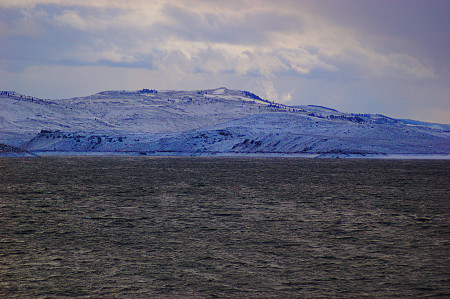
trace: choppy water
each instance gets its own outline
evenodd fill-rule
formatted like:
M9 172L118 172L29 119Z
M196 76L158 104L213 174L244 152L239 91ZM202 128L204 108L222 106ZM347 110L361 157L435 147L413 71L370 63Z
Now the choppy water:
M46 296L53 297L75 296L112 297L134 296L253 297L399 297L450 296L450 203L450 161L402 161L289 159L127 158L113 157L67 158L53 157L24 159L16 158L0 159L0 297Z

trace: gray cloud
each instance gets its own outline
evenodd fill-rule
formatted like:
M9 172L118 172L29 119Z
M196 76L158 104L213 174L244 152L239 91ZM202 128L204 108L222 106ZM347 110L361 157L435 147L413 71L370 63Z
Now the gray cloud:
M264 9L262 10L255 9L229 15L224 15L220 12L211 12L203 13L200 11L192 10L188 11L182 8L170 5L164 8L162 12L169 17L173 21L166 29L168 33L180 36L188 40L196 41L215 42L245 45L263 45L270 44L270 32L284 32L301 31L303 24L302 19L297 15L285 13L281 15L278 11Z
M300 5L336 23L358 31L362 40L381 51L404 52L419 56L428 61L433 61L433 66L447 72L450 65L448 57L448 51L450 47L450 37L448 33L450 26L450 2L446 0L398 0L394 1L388 0L349 0L345 1L299 1Z

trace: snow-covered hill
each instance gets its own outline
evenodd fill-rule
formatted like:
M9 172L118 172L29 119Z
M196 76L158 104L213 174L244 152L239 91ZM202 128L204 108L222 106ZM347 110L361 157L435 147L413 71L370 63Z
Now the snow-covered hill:
M88 97L56 100L43 100L18 94L14 92L0 92L0 128L4 131L25 131L56 130L94 132L143 132L148 133L179 132L220 123L264 111L272 111L273 105L248 92L230 90L223 88L199 91L160 91L145 89L138 91L105 91Z
M450 132L445 130L447 126L394 119L380 115L343 113L329 108L317 106L288 106L264 100L250 92L220 88L210 90L188 91L159 91L147 89L136 91L109 91L82 98L55 100L43 100L9 92L0 92L0 142L33 152L112 152L133 154L200 155L246 155L250 154L279 155L303 154L329 156L404 154L450 155Z

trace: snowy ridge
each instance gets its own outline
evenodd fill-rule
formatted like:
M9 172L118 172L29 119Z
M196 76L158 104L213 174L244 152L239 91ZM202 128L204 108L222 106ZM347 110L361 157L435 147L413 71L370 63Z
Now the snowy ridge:
M450 156L450 133L447 125L432 124L395 119L380 115L343 113L330 108L318 106L288 106L265 100L247 91L231 90L223 88L193 91L158 91L151 89L135 91L105 91L87 97L55 100L45 100L24 96L14 92L0 92L0 142L31 152L40 153L63 152L96 153L122 153L148 155L205 155L209 156L238 155L305 155L333 157L391 155L431 155Z
M106 132L115 131L156 133L169 132L179 132L219 123L268 110L269 103L248 92L230 90L222 89L198 91L158 91L146 89L139 91L106 91L88 97L57 100L44 100L23 96L14 92L0 92L0 129L4 131L31 131L38 132L43 129L48 130L59 130L93 132Z

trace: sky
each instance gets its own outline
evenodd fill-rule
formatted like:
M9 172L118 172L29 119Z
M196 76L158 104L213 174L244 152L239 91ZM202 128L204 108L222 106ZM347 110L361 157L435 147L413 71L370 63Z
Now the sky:
M193 90L223 87L252 91L263 98L291 105L321 105L347 112L360 113L378 113L397 118L407 118L431 122L450 123L450 1L444 0L145 0L0 0L0 90L14 90L19 93L48 99L84 96L107 90L135 90L145 88L158 89Z

